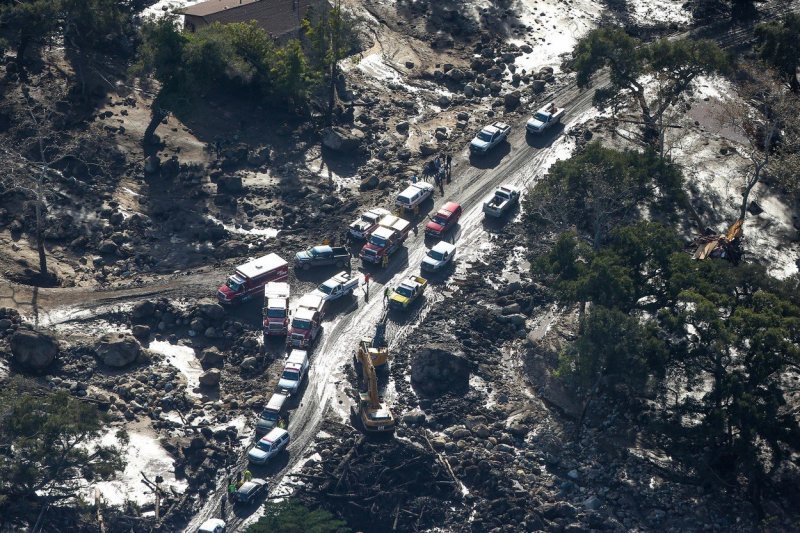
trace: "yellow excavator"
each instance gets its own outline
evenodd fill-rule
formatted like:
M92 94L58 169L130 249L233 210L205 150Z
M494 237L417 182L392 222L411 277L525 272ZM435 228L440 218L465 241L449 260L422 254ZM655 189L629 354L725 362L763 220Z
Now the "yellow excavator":
M359 344L358 351L360 361L360 352L365 352L369 354L373 367L381 367L387 364L389 360L389 351L385 336L387 319L387 313L384 313L380 321L376 324L374 338L362 338Z
M395 421L393 414L387 405L378 394L378 386L376 372L368 350L363 350L360 345L357 354L362 366L362 374L367 387L367 392L359 392L359 414L365 433L386 433L394 431Z

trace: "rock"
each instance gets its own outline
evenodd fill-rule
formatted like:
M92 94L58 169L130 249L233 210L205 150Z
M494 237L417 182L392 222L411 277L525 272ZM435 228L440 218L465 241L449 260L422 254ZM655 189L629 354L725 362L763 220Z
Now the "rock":
M501 310L501 314L505 316L508 315L520 313L521 309L520 310L520 305L518 303L515 303L504 306Z
M445 131L437 130L435 133L435 138L440 141L449 139L448 138L448 133Z
M144 168L145 174L149 175L153 175L158 173L160 169L161 165L160 158L154 154L149 156L145 159Z
M224 355L215 347L214 347L203 350L203 351L200 357L200 362L204 367L208 367L221 365L224 361Z
M458 428L451 433L451 437L455 440L458 440L466 438L467 438L473 435L471 433L468 429L464 428Z
M248 357L241 361L240 366L242 370L250 371L254 371L258 365L258 360L254 357Z
M440 95L437 101L438 105L443 108L449 107L451 103L451 98L447 95Z
M95 348L96 354L105 365L117 368L122 368L136 361L142 353L142 348L138 341L132 335L125 333L110 333L103 336Z
M202 304L197 307L199 313L213 321L219 321L224 319L225 315L225 308L221 304L217 303L209 303L207 304Z
M446 76L451 80L455 82L459 82L463 80L465 76L462 70L458 68L453 68L446 72Z
M457 120L462 121L468 121L470 117L469 113L462 111L457 114Z
M747 211L753 215L757 215L762 214L764 210L754 201L751 201L747 207Z
M402 419L405 424L414 425L418 425L424 423L426 419L425 413L419 410L413 410L403 415Z
M400 121L395 127L398 132L402 133L406 133L410 130L409 129L410 126L408 121Z
M132 310L132 317L135 319L146 319L152 317L156 310L156 306L154 302L146 300L136 304Z
M487 421L486 417L481 415L470 415L466 417L466 425L468 429L472 430L479 425L486 425Z
M463 91L465 96L470 99L475 93L475 87L471 84L466 84Z
M513 91L505 94L504 101L505 107L510 110L515 109L519 105L520 101L521 95L519 91Z
M244 188L241 176L223 176L218 179L217 185L219 191L232 194L236 194L242 192Z
M582 502L584 507L591 510L596 510L602 506L602 502L597 496L593 495Z
M480 437L481 438L488 438L491 434L491 433L487 426L482 424L478 424L480 425L475 426L473 430L476 436Z
M219 369L212 369L202 374L199 378L199 382L201 386L208 387L218 387L221 379L221 373Z
M571 505L565 502L557 502L555 503L544 503L539 510L541 515L550 520L558 518L570 518L576 515L576 509Z
M357 150L360 146L364 139L364 133L357 129L353 129L349 131L343 128L334 126L335 127L329 127L323 130L322 137L323 145L332 150L346 153Z
M405 63L405 67L409 69L415 68L413 67L415 66L414 62L410 61L406 61Z
M462 354L455 354L438 347L430 347L420 351L414 356L411 366L411 382L413 387L418 394L430 396L438 396L446 392L456 393L467 390L470 372L468 360Z
M538 79L534 79L531 83L531 90L535 93L540 93L544 91L546 82L544 80Z
M140 340L145 340L149 338L151 330L150 326L144 325L134 325L132 328L132 332L133 336Z
M98 251L103 254L114 254L118 251L118 247L116 243L109 239L101 241L98 247Z
M507 323L519 326L525 324L527 318L524 314L516 313L518 314L503 315L497 318L502 322Z
M571 480L576 481L578 480L580 476L577 470L573 469L567 473L567 478L568 476Z
M507 428L508 432L516 436L525 436L529 431L527 426L519 422L512 422Z
M527 54L532 52L534 50L533 49L530 45L526 44L524 44L519 47L520 51Z
M426 156L434 154L438 151L438 147L435 143L428 141L421 143L419 148L421 156Z
M23 366L33 370L39 371L43 370L52 364L58 352L58 345L55 339L44 333L30 330L19 329L11 337L10 341L11 347L11 352L16 362Z

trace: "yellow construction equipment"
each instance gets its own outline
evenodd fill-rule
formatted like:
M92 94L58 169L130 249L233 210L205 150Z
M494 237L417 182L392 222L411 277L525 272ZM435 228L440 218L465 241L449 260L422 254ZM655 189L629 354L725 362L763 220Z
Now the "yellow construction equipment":
M389 351L385 335L388 313L384 312L382 318L376 323L374 338L362 338L359 344L358 353L363 351L369 354L374 367L381 367L387 364L389 360Z
M359 415L365 432L372 433L380 433L393 432L395 425L395 419L390 409L378 394L377 376L368 350L358 349L358 357L362 366L362 374L367 387L367 392L359 392Z

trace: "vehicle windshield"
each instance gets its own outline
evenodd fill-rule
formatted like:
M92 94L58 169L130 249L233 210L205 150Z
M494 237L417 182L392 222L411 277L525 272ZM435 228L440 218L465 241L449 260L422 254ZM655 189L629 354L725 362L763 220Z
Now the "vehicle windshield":
M297 381L299 377L299 375L297 371L291 370L285 370L282 374L282 378L285 379L293 381Z
M408 287L401 286L397 288L395 292L402 296L406 297L410 297L413 296L413 291L412 289Z
M502 200L506 199L510 198L509 197L508 193L502 191L498 191L495 196Z
M230 289L235 292L239 291L241 288L241 284L236 282L231 278L230 278L226 281L225 285Z
M262 450L267 452L271 450L271 444L266 442L261 441L260 440L256 446L256 447Z
M386 239L376 235L372 235L370 238L369 243L376 246L381 248L386 246Z
M311 328L311 323L309 320L305 319L294 319L292 322L292 326L294 329L307 330Z
M374 222L374 217L373 215L363 214L361 217L361 222L368 223L370 224Z
M270 318L285 318L286 314L286 313L285 309L268 309L267 313L267 317Z
M548 120L548 116L540 112L539 112L535 114L534 118L539 121L543 122L547 122Z
M439 261L443 260L443 254L437 251L432 250L428 252L428 256L433 259Z
M325 284L321 284L318 288L318 290L326 294L330 295L334 288Z
M313 247L306 250L306 252L312 257L316 257L318 254L314 248Z
M268 411L266 410L261 413L260 418L271 421L275 421L278 417L277 413L273 411Z
M400 196L397 200L401 203L408 204L410 203L410 199L405 197Z
M369 255L372 256L376 255L376 250L364 249L363 252L365 255Z
M443 226L447 224L447 220L444 216L440 215L437 215L431 220L435 223Z
M477 138L481 140L486 142L490 142L492 140L492 136L489 132L482 131L478 133Z

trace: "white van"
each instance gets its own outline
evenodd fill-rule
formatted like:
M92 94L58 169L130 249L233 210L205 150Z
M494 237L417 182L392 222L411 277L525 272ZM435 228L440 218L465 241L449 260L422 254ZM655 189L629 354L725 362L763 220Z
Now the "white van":
M288 396L297 392L305 376L309 366L308 352L305 350L293 349L286 361L276 390Z

